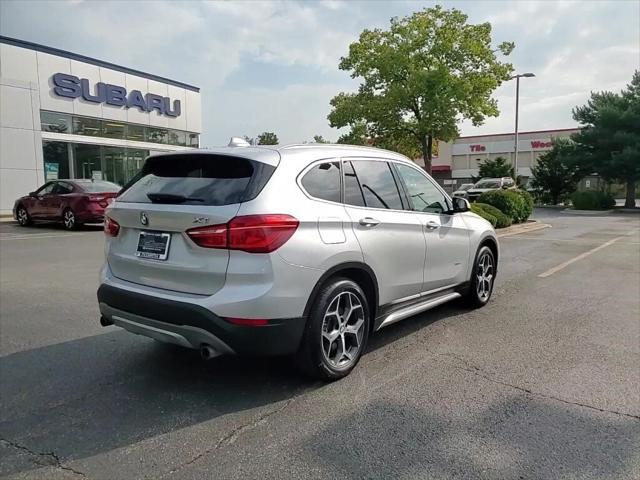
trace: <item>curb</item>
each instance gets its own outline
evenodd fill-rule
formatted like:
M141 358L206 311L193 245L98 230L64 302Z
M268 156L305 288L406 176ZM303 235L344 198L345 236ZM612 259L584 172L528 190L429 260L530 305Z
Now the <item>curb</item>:
M529 221L531 222L516 225L502 229L500 229L496 232L498 237L504 237L511 236L519 234L526 233L547 228L551 228L550 224L541 223L537 221Z

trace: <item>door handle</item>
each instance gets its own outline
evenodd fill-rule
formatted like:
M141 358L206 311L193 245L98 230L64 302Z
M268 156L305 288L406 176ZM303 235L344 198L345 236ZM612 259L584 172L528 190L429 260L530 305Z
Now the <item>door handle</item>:
M431 230L435 230L439 228L441 226L435 222L431 221L425 225L426 229Z
M374 227L380 224L380 221L374 218L368 217L364 217L359 220L359 224L363 226L372 227Z

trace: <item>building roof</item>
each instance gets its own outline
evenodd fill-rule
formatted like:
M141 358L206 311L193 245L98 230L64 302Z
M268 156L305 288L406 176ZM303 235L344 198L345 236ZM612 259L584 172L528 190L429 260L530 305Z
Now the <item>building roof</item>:
M63 50L5 36L0 36L0 43L11 45L23 48L45 53L78 61L141 77L182 88L196 92L200 91L199 87L163 77L97 59Z
M555 132L564 132L580 130L580 127L576 127L572 128L553 129L547 130L525 131L518 132L519 135L534 134L550 133ZM488 137L503 136L511 136L515 135L515 132L511 132L509 133L487 134L467 136L462 136L457 138L456 140L460 140L467 139Z

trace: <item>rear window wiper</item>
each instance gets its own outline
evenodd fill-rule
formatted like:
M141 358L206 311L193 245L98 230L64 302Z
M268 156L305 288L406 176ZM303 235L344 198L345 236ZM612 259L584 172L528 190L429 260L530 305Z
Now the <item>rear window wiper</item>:
M153 203L167 203L171 204L174 203L197 202L203 202L206 201L202 198L192 197L181 195L176 194L160 193L148 193L147 196Z

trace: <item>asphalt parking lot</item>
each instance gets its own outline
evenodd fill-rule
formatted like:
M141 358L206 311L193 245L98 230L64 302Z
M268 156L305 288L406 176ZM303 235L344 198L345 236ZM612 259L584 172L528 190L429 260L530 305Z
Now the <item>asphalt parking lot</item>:
M191 352L165 346L111 327L100 328L95 293L103 246L102 230L91 227L72 233L48 226L26 229L0 223L0 475L9 478L80 478L111 479L156 478L464 478L509 479L640 478L640 215L581 216L552 211L536 211L536 217L552 227L501 239L501 259L494 297L487 307L472 312L453 303L384 329L373 336L367 353L351 376L332 384L312 383L298 376L286 359L219 358L207 363Z

